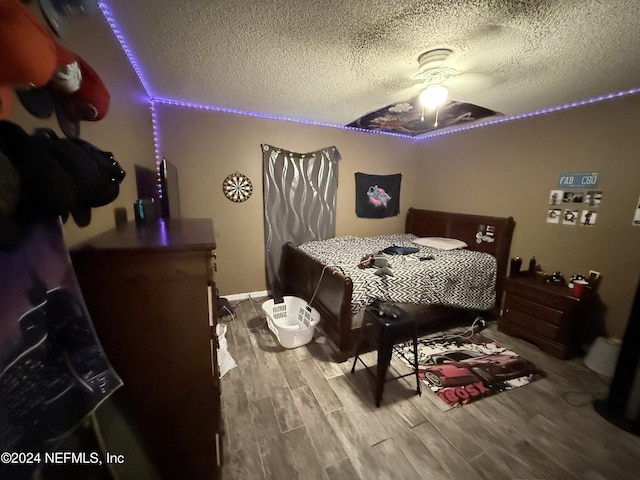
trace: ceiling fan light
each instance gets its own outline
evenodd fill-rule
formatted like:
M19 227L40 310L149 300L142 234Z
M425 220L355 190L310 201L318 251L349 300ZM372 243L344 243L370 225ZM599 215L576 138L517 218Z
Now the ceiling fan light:
M440 84L431 84L420 94L419 98L421 105L426 108L433 109L440 106L446 102L448 94L448 89Z

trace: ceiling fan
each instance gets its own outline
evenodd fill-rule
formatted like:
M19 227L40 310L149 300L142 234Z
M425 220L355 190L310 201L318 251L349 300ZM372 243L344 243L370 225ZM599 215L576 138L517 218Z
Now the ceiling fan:
M413 84L410 98L398 101L369 113L350 123L348 127L396 133L414 136L438 129L471 122L488 116L501 115L500 113L477 105L460 101L447 101L449 85L455 86L455 91L459 90L462 84L468 84L467 80L459 81L464 77L476 78L484 73L474 71L460 70L452 67L459 59L451 48L435 48L422 53L418 58L418 72L407 79ZM434 121L427 117L427 112L434 112Z
M423 89L419 96L419 101L423 108L422 115L422 121L424 121L424 109L435 110L435 119L434 126L438 127L438 117L439 107L446 102L448 95L448 90L445 84L449 78L461 74L462 72L444 65L446 61L453 52L451 49L443 48L439 48L425 52L418 57L419 68L417 73L414 78L420 80L423 84Z

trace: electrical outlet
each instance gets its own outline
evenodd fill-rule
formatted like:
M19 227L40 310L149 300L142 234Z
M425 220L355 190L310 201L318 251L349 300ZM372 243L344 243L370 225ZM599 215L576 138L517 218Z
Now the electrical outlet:
M596 281L599 278L600 274L601 273L593 270L589 270L589 278L591 278L593 276Z

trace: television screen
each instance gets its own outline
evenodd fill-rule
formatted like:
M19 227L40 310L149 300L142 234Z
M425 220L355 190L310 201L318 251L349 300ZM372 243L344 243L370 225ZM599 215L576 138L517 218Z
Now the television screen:
M136 164L134 166L138 199L147 199L152 198L156 200L159 198L158 185L158 176L156 171L157 170Z
M178 175L176 167L170 162L163 158L160 165L161 205L161 213L163 218L180 218L180 203L178 183Z

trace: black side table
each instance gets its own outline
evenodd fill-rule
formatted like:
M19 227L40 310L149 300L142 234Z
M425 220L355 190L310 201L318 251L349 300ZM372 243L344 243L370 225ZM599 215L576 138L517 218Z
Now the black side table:
M365 311L359 342L356 348L354 361L351 372L354 373L358 359L366 368L367 366L360 357L366 342L364 333L368 324L372 325L376 331L378 337L375 396L376 407L380 406L386 380L386 375L391 359L395 344L410 338L413 340L413 372L401 375L388 380L394 380L412 375L416 376L416 388L418 395L422 393L418 371L417 335L418 331L416 317L400 310L397 318L386 314L380 315L377 306L368 306Z

